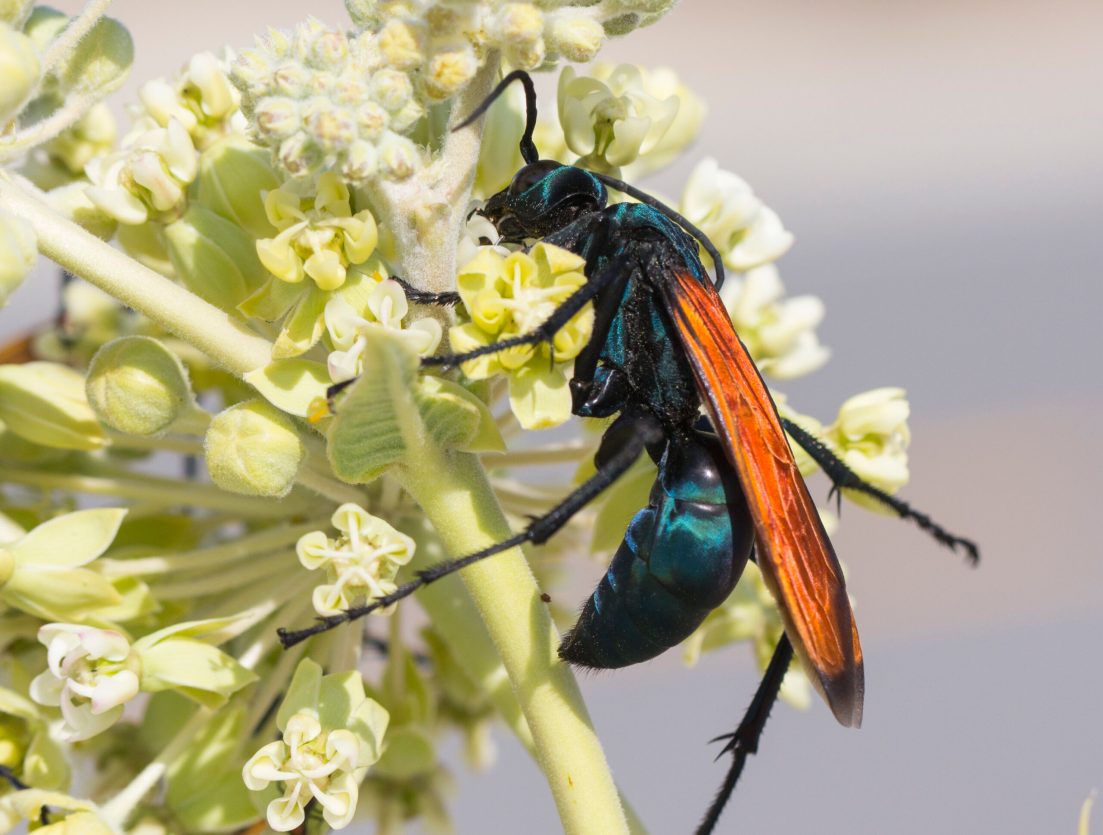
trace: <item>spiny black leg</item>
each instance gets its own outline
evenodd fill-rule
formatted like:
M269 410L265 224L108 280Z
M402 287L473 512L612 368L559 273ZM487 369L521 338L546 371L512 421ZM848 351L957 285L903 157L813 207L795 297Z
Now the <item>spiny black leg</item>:
M710 835L732 794L743 769L748 755L757 753L759 741L770 712L778 698L782 682L793 658L793 649L787 635L782 635L753 700L736 730L712 740L728 739L727 743L719 756L731 751L733 761L724 780L704 818L696 831L698 835Z
M408 300L419 304L431 306L451 307L461 303L460 293L454 291L438 292L423 291L415 288L402 278L391 276L390 280L394 281L402 287Z
M13 770L8 767L0 765L0 778L9 783L14 790L20 791L28 789L30 787L19 779L15 774Z
M393 593L378 598L367 604L351 608L339 614L320 618L314 626L300 630L277 629L283 648L289 648L309 638L393 604L432 582L482 560L527 542L538 544L545 542L629 468L639 456L648 442L654 440L652 431L645 426L641 432L624 434L625 444L601 461L597 473L585 482L545 515L535 520L523 531L503 541L461 558L445 561L416 573L415 579L398 587Z
M572 317L576 314L606 286L611 283L619 272L619 263L589 280L564 301L542 324L530 332L458 354L445 354L422 358L422 366L433 366L454 367L481 356L497 353L516 346L550 343L558 331L565 327Z
M901 518L911 520L942 544L955 551L962 548L973 566L979 562L979 551L977 545L970 540L950 533L926 514L914 509L907 503L863 480L846 465L837 455L820 440L791 420L781 418L783 428L797 444L803 448L820 466L833 484L831 494L836 495L843 489L851 489L872 497L889 507Z

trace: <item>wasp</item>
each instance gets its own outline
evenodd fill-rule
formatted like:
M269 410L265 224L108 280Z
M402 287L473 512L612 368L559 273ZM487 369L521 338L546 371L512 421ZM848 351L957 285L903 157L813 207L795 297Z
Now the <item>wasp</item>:
M571 387L573 412L581 417L614 418L595 454L596 473L544 516L510 539L474 554L427 569L392 594L301 631L280 633L285 646L389 604L442 576L524 542L543 543L646 453L658 467L648 505L635 515L607 571L558 650L564 661L589 668L616 668L648 660L687 638L732 591L749 560L754 559L780 610L785 630L752 703L724 750L733 753L732 765L698 832L711 832L758 740L794 654L841 725L858 727L865 698L862 649L842 570L789 446L790 437L819 463L837 491L852 489L869 495L975 561L979 554L973 542L952 534L904 502L863 481L815 437L780 416L760 375L734 328L717 290L724 280L722 259L711 242L683 216L631 185L604 174L540 158L532 138L536 120L536 91L527 72L511 72L460 127L477 119L510 84L520 81L526 92L526 127L519 146L525 165L481 210L508 245L540 240L583 256L588 279L534 331L468 352L425 358L425 366L449 367L518 345L545 343L590 301L596 310L592 337L576 361ZM406 285L411 302L454 306L459 294L420 292ZM716 278L710 278L698 255L702 248L712 257ZM639 201L608 204L611 189Z

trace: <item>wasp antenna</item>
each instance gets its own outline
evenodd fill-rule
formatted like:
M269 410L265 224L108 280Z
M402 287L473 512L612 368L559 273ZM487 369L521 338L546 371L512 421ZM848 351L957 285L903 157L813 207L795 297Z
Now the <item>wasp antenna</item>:
M520 142L520 151L526 164L539 161L539 153L534 143L533 138L537 116L536 92L532 79L525 70L515 70L506 75L495 88L473 112L453 128L453 132L466 127L483 115L508 86L515 81L520 80L524 88L526 97L526 126Z
M717 290L722 288L725 278L725 274L722 257L715 246L704 232L679 213L645 192L621 180L598 172L590 171L593 176L609 187L627 194L642 203L651 206L675 222L699 242L714 262L715 286Z

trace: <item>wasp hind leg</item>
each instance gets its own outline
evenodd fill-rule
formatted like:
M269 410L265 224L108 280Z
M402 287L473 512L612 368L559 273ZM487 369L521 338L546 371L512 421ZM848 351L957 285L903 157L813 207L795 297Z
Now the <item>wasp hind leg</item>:
M968 539L952 534L926 514L913 508L907 503L863 480L855 473L830 449L823 442L791 420L781 418L782 425L786 433L821 467L832 483L832 494L837 496L842 489L850 489L872 497L887 506L903 519L910 520L942 544L954 551L963 550L973 566L979 562L979 551L977 545Z
M716 738L711 741L728 740L720 755L731 752L733 759L729 771L697 830L697 835L711 835L738 782L748 756L757 752L760 739L771 710L778 699L780 688L793 657L793 648L787 636L783 634L776 647L766 671L751 703L735 731Z

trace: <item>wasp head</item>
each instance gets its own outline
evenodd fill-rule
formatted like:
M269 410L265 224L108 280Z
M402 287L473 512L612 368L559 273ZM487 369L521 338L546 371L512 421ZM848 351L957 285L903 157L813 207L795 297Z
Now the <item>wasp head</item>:
M588 172L582 169L549 160L539 160L525 166L516 174L508 187L490 198L480 212L492 222L506 243L520 243L527 239L544 237L564 227L581 215L602 209L608 200L605 186Z

